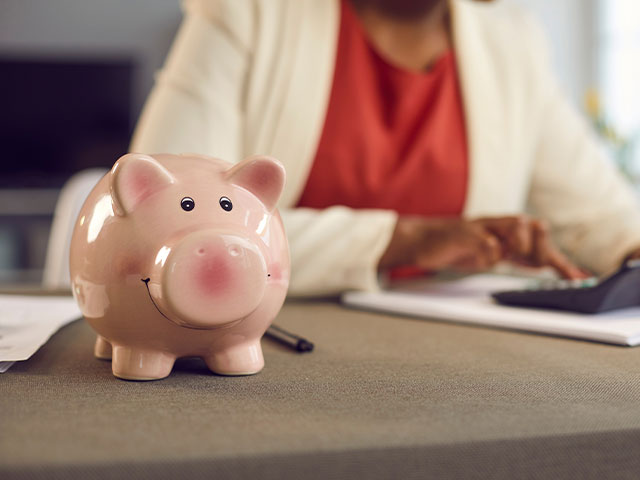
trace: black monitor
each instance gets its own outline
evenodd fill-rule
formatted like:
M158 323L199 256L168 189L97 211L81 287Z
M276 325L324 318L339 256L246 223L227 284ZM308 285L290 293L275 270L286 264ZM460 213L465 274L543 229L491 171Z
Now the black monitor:
M61 186L68 177L78 170L99 166L110 167L117 158L127 151L134 120L132 109L134 62L127 58L106 59L50 58L43 59L21 58L0 58L0 188L56 188Z

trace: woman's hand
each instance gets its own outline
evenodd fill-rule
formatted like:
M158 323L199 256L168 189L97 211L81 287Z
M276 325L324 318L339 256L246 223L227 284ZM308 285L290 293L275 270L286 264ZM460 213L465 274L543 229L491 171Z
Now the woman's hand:
M381 270L401 266L413 266L425 271L436 271L446 269L454 269L468 271L478 271L485 270L503 260L534 267L552 266L562 277L573 279L588 277L552 244L547 225L543 221L523 216L509 216L471 220L457 219L430 219L418 217L400 217L398 221L390 243L379 263Z
M635 248L637 249L632 250L629 254L625 256L621 264L621 266L627 262L631 260L640 260L640 248Z

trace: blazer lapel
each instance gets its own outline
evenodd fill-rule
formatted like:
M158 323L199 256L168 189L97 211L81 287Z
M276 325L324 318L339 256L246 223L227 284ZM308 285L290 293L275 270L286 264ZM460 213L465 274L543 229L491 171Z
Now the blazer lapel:
M259 85L263 92L257 98L265 98L266 112L256 112L263 123L250 130L257 133L252 150L270 154L282 161L287 171L287 183L279 204L283 207L293 207L301 193L316 153L317 144L322 132L332 84L339 23L339 3L334 0L290 0L285 3L284 16L273 23L280 27L279 40L272 58L276 62L269 85Z
M513 206L505 197L505 192L510 187L504 184L508 178L505 171L509 148L504 143L505 133L503 100L499 90L500 83L493 65L490 48L486 41L486 33L481 27L479 16L485 13L482 9L491 8L491 5L476 4L467 0L452 0L451 4L454 46L456 54L460 86L462 94L469 151L469 172L467 194L463 215L469 217L506 213L513 210Z

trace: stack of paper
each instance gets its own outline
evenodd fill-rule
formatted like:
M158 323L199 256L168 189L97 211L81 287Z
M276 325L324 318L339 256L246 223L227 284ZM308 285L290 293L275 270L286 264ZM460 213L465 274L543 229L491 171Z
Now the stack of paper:
M480 274L453 280L424 280L400 283L380 292L349 292L343 295L342 300L346 305L362 308L420 317L476 324L585 339L620 345L637 346L640 342L640 308L625 309L596 315L590 315L550 310L520 308L500 305L491 300L490 292L525 288L531 279L489 274Z
M59 328L82 316L73 297L40 297L32 296L0 295L0 373L6 372L14 362L29 359Z

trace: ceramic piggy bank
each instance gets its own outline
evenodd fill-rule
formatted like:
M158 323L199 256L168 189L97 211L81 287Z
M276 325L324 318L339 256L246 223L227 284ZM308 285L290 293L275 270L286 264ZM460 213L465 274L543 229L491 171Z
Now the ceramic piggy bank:
M86 320L98 333L95 349L96 357L112 360L113 375L125 379L144 380L159 379L168 376L177 357L201 356L211 371L225 375L245 375L257 373L264 365L260 339L281 308L287 291L290 270L288 246L280 216L275 208L285 182L284 168L277 160L261 156L251 157L235 165L213 158L195 155L157 155L129 154L120 158L92 191L79 214L71 244L70 269L73 293Z

